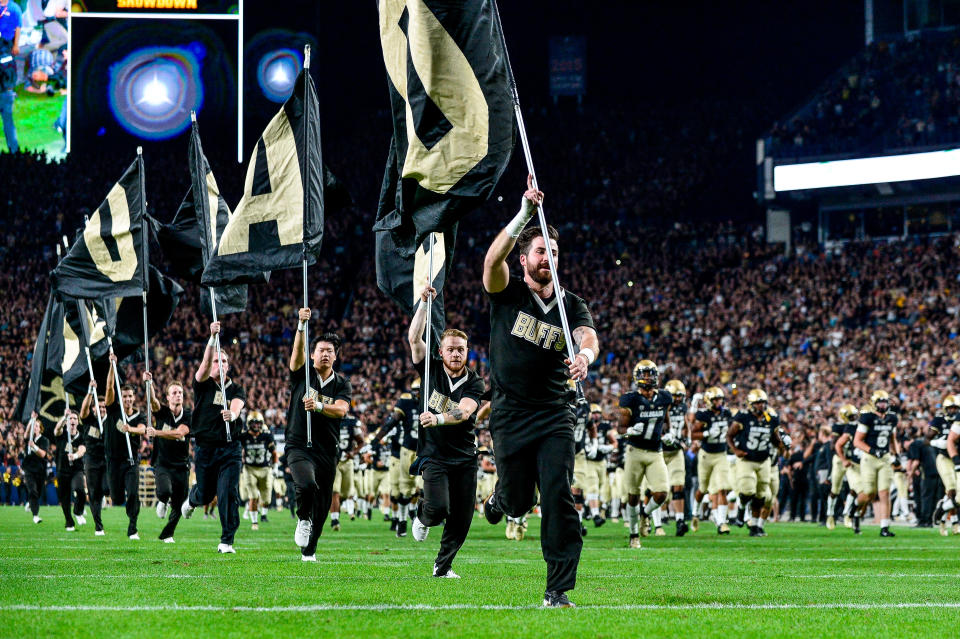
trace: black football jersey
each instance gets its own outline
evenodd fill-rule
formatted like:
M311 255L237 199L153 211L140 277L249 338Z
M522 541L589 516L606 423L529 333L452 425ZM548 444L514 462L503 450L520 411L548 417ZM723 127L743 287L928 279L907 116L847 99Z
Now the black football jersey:
M668 427L670 432L674 435L675 439L674 443L668 445L663 443L662 447L664 452L673 452L683 449L683 431L685 424L685 417L687 410L687 406L685 402L678 405L671 405L668 413L669 419Z
M476 411L466 420L458 424L442 425L427 428L420 425L418 417L415 425L419 430L417 452L418 456L449 463L475 463L477 458L475 433ZM465 368L460 377L450 378L441 361L432 361L430 373L430 396L427 409L436 414L446 413L457 407L462 399L467 398L474 400L478 407L485 389L484 381L475 371ZM424 375L424 361L416 365L420 375Z
M357 436L361 435L360 424L356 417L348 414L340 421L339 435L339 439L338 443L340 452L340 461L348 460L348 453L354 450Z
M858 421L846 424L845 427L844 433L849 435L848 439L843 447L844 457L854 463L859 464L861 459L862 451L854 446L853 443L859 423Z
M741 428L736 435L736 445L738 449L746 452L746 461L762 462L769 458L773 439L772 432L779 424L778 418L765 412L759 418L750 411L740 411L733 417L732 421L741 424Z
M881 457L889 452L898 421L898 415L891 411L887 411L882 416L872 412L861 414L857 431L864 433L864 442L872 449L876 449Z
M727 453L726 433L732 420L732 413L724 406L719 412L711 409L698 411L695 416L696 421L704 423L703 436L701 447L704 452L711 453Z
M583 400L575 403L575 412L576 416L574 426L574 432L575 454L578 454L584 451L587 440L589 436L587 432L590 415L589 404Z
M626 432L627 442L632 446L646 450L656 452L661 451L661 438L662 430L666 420L668 410L673 401L672 396L668 391L660 389L649 399L635 391L628 392L620 398L619 406L630 411L630 425Z
M938 455L948 456L946 445L949 433L952 427L956 424L960 424L960 414L957 418L951 419L945 415L938 415L933 418L929 424L931 433L930 445L936 450Z
M314 452L335 460L339 458L340 424L342 419L329 417L319 412L311 412L312 449L307 447L307 413L304 408L303 401L306 391L304 367L290 372L291 390L290 404L288 409L285 446ZM324 404L332 404L337 400L345 400L349 406L352 399L352 388L348 379L339 373L332 372L326 380L320 380L314 369L310 377L310 394L315 400Z
M189 467L189 435L185 438L177 440L161 437L155 437L153 441L154 445L155 464L162 467L174 469L183 469ZM171 431L176 430L183 424L189 425L192 420L192 411L182 407L178 415L174 415L168 406L164 406L154 414L155 424L154 428L159 431Z
M398 446L416 451L418 447L419 429L419 416L422 405L419 392L415 394L409 390L400 394L394 409L400 416L400 428L397 439Z
M242 458L245 465L257 467L266 467L272 465L273 453L276 449L275 439L272 433L264 431L259 432L256 436L247 431L240 434L239 439L242 449Z
M566 345L556 295L545 301L532 292L522 279L512 276L504 291L487 294L491 305L490 364L494 408L533 410L548 410L570 404L575 394L567 385ZM568 291L562 291L570 331L582 326L594 327L588 307L584 300Z
M611 427L611 423L604 421L600 421L597 425L597 433L596 437L590 437L588 432L584 434L586 438L585 453L587 460L597 462L606 460L614 447L612 446L607 438L607 434Z

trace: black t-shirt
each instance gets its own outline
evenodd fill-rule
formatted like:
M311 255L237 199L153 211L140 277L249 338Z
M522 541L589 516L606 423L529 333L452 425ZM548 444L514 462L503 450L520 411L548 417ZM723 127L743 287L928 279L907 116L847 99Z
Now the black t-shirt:
M189 434L182 439L171 439L163 437L157 437L153 438L154 450L154 464L161 467L181 470L189 467ZM154 414L155 429L159 431L168 431L175 430L182 424L190 425L192 420L192 410L182 407L178 415L174 415L168 406L164 406Z
M626 431L627 443L637 448L650 451L657 452L661 450L661 435L663 426L666 420L668 410L673 400L672 395L664 389L660 389L649 399L635 391L628 392L620 398L619 406L630 411L630 425Z
M664 452L673 452L682 450L683 446L682 440L685 423L685 417L687 410L687 404L682 402L680 404L672 405L668 411L669 421L669 430L674 436L674 443L668 445L662 443L662 448Z
M762 462L769 458L770 454L773 430L779 425L779 419L775 416L765 412L759 418L750 411L740 411L734 416L732 421L741 424L741 428L736 435L736 445L738 449L746 452L746 461Z
M223 410L223 397L225 392L228 409L233 399L247 400L245 391L231 379L226 380L223 394L220 389L219 380L211 378L199 383L195 377L192 385L194 404L190 425L191 435L199 446L222 446L227 444L225 423L221 414ZM231 442L236 442L242 429L242 421L239 416L230 423Z
M126 441L127 434L123 432L122 428L124 421L120 404L116 402L107 407L107 416L104 422L104 426L106 437L106 453L112 460L128 460L129 456ZM139 459L139 452L141 441L141 435L129 433L130 445L130 450L135 461ZM132 428L146 424L146 416L139 411L135 411L132 415L127 415L127 423Z
M316 452L335 460L339 457L340 419L328 417L318 412L312 412L311 423L313 449L307 448L306 412L303 406L303 400L306 391L303 365L296 370L290 372L291 390L291 398L287 416L286 439L286 447ZM341 399L350 404L352 397L351 383L341 374L334 372L323 383L314 369L310 377L310 395L319 402L330 404Z
M415 394L409 391L404 391L400 396L394 409L400 419L400 429L394 440L397 444L398 453L400 446L414 451L418 450L419 424L419 416L422 404L419 398L419 393ZM418 369L423 376L423 366ZM431 366L431 374L435 367Z
M588 428L591 412L590 414L589 403L584 400L576 402L574 409L575 413L574 433L575 453L578 454L583 451L589 438L588 432Z
M535 295L520 278L511 277L507 287L498 293L487 293L491 306L490 361L494 408L530 410L540 411L570 405L574 392L567 385L566 345L556 295L545 301ZM563 291L564 303L570 331L582 326L593 327L593 322L588 308L584 300L568 291Z
M909 446L907 450L907 459L919 460L921 472L924 478L933 478L938 476L938 472L936 466L936 460L938 453L937 449L929 445L921 439L915 439Z
M25 455L22 463L22 467L24 471L35 473L45 473L50 451L50 441L42 434L35 438L33 443L36 448L47 452L47 457L42 458L32 450L25 451ZM29 427L27 430L29 436Z
M417 423L419 431L417 454L422 457L445 463L476 462L477 456L474 428L476 421L476 410L468 419L458 424L450 425L440 425L427 428ZM430 380L430 394L428 405L430 412L437 414L448 412L458 406L461 399L470 398L479 403L485 388L483 381L474 371L464 368L464 372L458 378L450 378L441 361L431 361ZM424 360L415 366L423 378L425 369Z
M83 458L76 459L72 462L68 461L67 438L67 433L70 427L65 425L62 432L56 439L57 453L56 458L56 462L58 473L68 469L75 472L83 469ZM76 454L78 448L84 444L83 436L81 430L82 427L78 425L77 431L70 436L70 445L73 453Z
M698 411L695 416L696 421L704 423L703 436L701 447L704 452L711 453L725 453L727 449L726 435L732 418L732 413L724 406L719 412L711 409Z
M857 431L864 433L864 441L871 449L875 449L881 457L889 451L898 421L898 417L893 411L887 411L882 416L872 412L868 412L861 414Z
M81 427L83 434L86 451L84 456L85 466L89 468L102 466L105 462L106 458L104 440L101 433L99 423L95 414L91 413L87 418L81 420ZM108 418L104 417L104 423L105 427L108 423Z
M261 431L254 436L250 431L245 431L239 435L239 441L242 447L242 459L244 464L248 466L261 467L269 467L272 463L273 457L272 453L276 450L275 437L270 433L265 431Z

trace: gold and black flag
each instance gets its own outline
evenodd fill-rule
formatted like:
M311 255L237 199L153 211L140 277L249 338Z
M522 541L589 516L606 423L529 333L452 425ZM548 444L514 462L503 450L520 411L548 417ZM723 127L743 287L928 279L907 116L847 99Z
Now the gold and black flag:
M143 325L143 304L141 298L118 298L101 300L95 305L98 316L102 317L106 330L112 337L115 354L121 360L142 349L144 344ZM149 268L149 289L147 295L147 310L149 337L153 337L160 333L169 323L183 293L183 289L177 282L166 276L157 268L151 264Z
M246 282L264 272L301 266L303 258L315 264L322 240L324 195L319 118L316 90L307 70L302 70L296 81L293 94L269 123L258 141L248 166L243 197L224 228L215 251L206 263L201 281L204 286L221 286Z
M95 308L75 300L61 300L54 298L48 336L47 353L47 368L62 378L62 385L70 392L76 394L84 394L89 377L85 348L88 339L91 352L91 359L102 364L96 372L104 373L106 369L106 356L108 352L108 345L106 337L106 324ZM85 319L87 323L86 330L82 323Z
M51 328L57 320L56 315L56 300L50 295L31 359L31 374L28 386L21 397L17 413L23 423L28 423L32 412L36 411L45 428L49 433L65 412L67 394L60 371L64 361L51 347ZM71 396L71 404L76 406ZM83 372L87 371L84 364ZM62 313L59 320L62 322Z
M221 236L232 214L222 195L202 149L197 123L193 121L188 153L191 184L173 220L168 225L150 218L162 251L174 275L195 284L200 284L205 264L215 252ZM240 312L246 309L247 287L244 282L233 285L217 287L214 291L218 314L224 314ZM249 278L250 283L259 283L268 281L268 273L259 273ZM199 297L207 315L212 315L208 295L204 294Z
M104 201L88 220L82 232L68 252L51 274L54 293L63 297L93 299L108 296L139 296L144 289L145 265L148 261L145 232L145 204L142 183L142 159L139 155L111 190Z
M427 271L416 263L418 252L424 252L430 232L443 234L443 251L434 251L434 267L441 269L434 284L438 291L449 274L458 221L489 198L510 160L514 146L514 118L505 53L492 1L472 0L454 3L437 0L379 0L380 34L393 115L393 132L374 229L377 233L376 257L378 286L411 314L419 294L411 278L414 271ZM443 326L442 301L439 297L434 316Z

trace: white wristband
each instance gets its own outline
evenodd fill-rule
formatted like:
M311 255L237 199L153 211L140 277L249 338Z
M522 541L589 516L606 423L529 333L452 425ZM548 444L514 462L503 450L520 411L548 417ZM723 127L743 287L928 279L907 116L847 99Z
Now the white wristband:
M298 329L297 327L298 332L302 332L306 329L307 322L303 320L300 320L298 324Z
M319 413L323 411L324 405L321 401L315 405L314 412L315 412Z
M444 425L445 423L445 417L443 413L441 413L437 415L437 424L440 425Z
M592 364L596 359L596 353L590 348L585 347L580 349L577 355L583 355L586 357L588 366Z
M210 347L214 347L216 343L216 339L214 335L211 335L208 341L207 346Z
M508 235L513 238L517 238L535 213L535 207L525 196L522 200L521 208L513 219L507 225L505 229Z
M230 420L231 422L236 420L238 416L235 412L231 411L230 412Z

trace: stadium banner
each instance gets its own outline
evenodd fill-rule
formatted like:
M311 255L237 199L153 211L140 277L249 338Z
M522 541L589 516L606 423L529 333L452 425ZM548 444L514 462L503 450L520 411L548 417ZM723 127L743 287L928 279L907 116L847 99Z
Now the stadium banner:
M324 195L318 103L315 86L307 71L301 69L291 96L266 127L248 164L243 197L224 228L216 249L205 266L200 282L205 286L221 286L246 282L266 271L300 267L303 259L315 264L319 253L323 235Z
M230 0L76 0L73 4L74 15L82 15L86 13L116 13L121 14L138 13L156 13L161 15L175 13L187 13L205 15L224 15L239 14L238 4Z
M550 38L549 45L549 87L551 96L581 96L586 94L586 38L582 36L559 36Z
M62 297L89 299L112 297L140 296L145 286L144 265L146 261L145 230L145 201L141 186L142 156L138 155L87 222L71 248L51 274L53 291Z
M376 220L376 259L378 287L412 316L426 277L428 258L423 245L432 232L436 236L433 285L438 291L430 321L435 330L443 331L442 285L449 278L458 222L489 197L506 168L514 149L514 120L503 44L491 2L475 0L456 4L429 0L380 0L379 5L380 34L393 116L393 131ZM421 273L422 285L414 284L414 273Z

